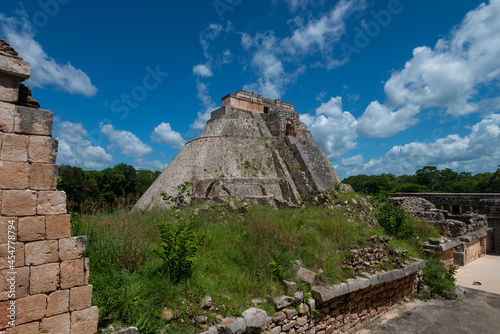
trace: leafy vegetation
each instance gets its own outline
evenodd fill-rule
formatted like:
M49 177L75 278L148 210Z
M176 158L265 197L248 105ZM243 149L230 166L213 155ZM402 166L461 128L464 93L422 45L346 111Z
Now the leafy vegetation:
M474 175L466 172L458 173L448 168L440 170L435 166L426 166L416 171L413 175L406 175L396 176L393 174L369 175L361 175L351 176L343 180L343 182L351 185L356 192L373 195L378 194L387 194L391 192L427 192L470 193L487 193L500 192L500 168L492 173L481 173Z
M416 227L412 224L410 215L400 206L396 206L390 202L386 202L381 206L377 215L377 219L379 223L384 229L387 233L401 239L413 239L416 235Z
M192 194L192 189L193 185L189 182L186 182L174 188L177 192L176 196L169 195L164 191L161 192L161 195L164 201L171 206L176 209L180 209L186 206L189 202L190 198Z
M84 171L82 168L65 165L59 167L58 178L58 189L66 192L68 201L68 211L73 212L94 212L106 209L115 209L121 206L132 206L137 200L149 187L160 174L160 171L137 170L132 166L123 163L119 163L112 168L107 168L101 171Z

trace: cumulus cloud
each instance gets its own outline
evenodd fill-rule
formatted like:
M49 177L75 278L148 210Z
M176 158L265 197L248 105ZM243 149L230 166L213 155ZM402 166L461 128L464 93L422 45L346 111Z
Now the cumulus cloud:
M488 3L484 3L474 10L470 11L461 22L451 33L447 38L440 39L433 48L423 46L415 48L413 52L413 58L406 63L403 69L394 73L385 85L385 92L388 98L388 103L396 107L409 104L418 105L424 108L433 107L443 107L449 114L457 116L480 111L485 111L480 109L476 98L481 85L493 84L500 79L500 33L500 0L492 0ZM489 112L499 111L498 104L493 109ZM493 96L485 97L481 98L493 98Z
M363 115L358 121L358 133L365 136L382 138L392 136L398 132L405 130L420 121L415 117L420 111L420 107L409 105L395 111L393 111L386 106L381 104L377 101L373 101L366 109Z
M299 8L303 10L310 4L314 3L314 1L312 0L285 0L289 5L290 6L290 10L293 12L297 11Z
M131 157L137 158L151 153L153 150L151 147L145 144L136 136L132 133L128 131L120 130L115 130L113 126L109 124L100 124L100 129L101 133L105 135L112 143L120 148L122 154Z
M209 77L213 76L212 70L205 64L197 64L193 69L193 74L203 77Z
M470 128L470 133L465 136L454 134L441 138L429 143L421 142L414 142L407 144L394 146L383 156L372 159L359 167L341 162L338 167L339 173L344 175L392 173L397 174L412 173L417 169L427 165L435 165L441 168L453 168L476 173L495 170L500 160L500 114L491 114Z
M151 140L154 142L163 144L170 145L175 148L182 148L186 141L182 137L180 133L173 131L170 124L162 122L155 128L151 136Z
M338 160L344 154L353 149L357 146L356 140L358 136L356 131L357 125L357 121L351 113L342 110L342 101L341 97L332 97L328 102L324 103L317 109L315 115L306 114L300 115L301 119L312 133L317 145L323 148L328 158L332 160Z
M92 84L88 75L81 70L76 68L68 62L65 64L60 64L46 53L43 48L34 38L35 35L27 17L27 13L24 10L19 12L20 17L9 17L0 12L0 30L5 38L18 52L23 59L31 63L31 77L26 83L32 87L43 87L51 85L72 94L80 94L89 97L96 95L98 89Z
M139 158L138 158L134 160L133 164L136 169L142 169L156 171L156 170L161 171L165 169L168 164L163 163L159 160L147 161L143 159Z
M88 133L87 131L81 123L74 123L66 121L62 122L56 119L55 122L55 136L59 141L57 160L58 165L69 165L79 167L86 169L103 169L113 162L112 156L105 151L105 149L99 146L93 146L91 142L87 139Z

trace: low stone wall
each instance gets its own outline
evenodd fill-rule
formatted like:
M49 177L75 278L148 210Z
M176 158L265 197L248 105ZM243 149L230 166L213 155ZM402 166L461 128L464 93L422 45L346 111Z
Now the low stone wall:
M421 276L421 271L425 266L425 260L416 260L407 264L401 269L379 272L348 280L344 283L328 286L313 285L311 294L314 299L295 298L284 296L274 300L278 311L270 319L263 310L253 308L244 312L242 318L226 318L218 325L211 328L203 334L228 333L255 333L286 334L302 333L309 334L350 333L369 323L395 306L405 301L415 293Z

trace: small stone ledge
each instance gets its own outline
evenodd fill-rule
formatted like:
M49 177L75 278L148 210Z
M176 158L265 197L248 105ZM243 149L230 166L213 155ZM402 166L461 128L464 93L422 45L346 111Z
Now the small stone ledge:
M463 242L472 242L476 240L480 239L490 234L492 234L494 233L494 229L493 228L489 228L487 229L486 229L470 233L466 235L459 237L459 240Z
M454 239L447 242L436 245L433 245L428 243L424 243L424 248L426 249L442 251L443 252L456 247L457 246L461 244L461 243L458 239Z
M417 259L405 265L403 269L396 269L389 271L382 271L374 274L366 273L362 274L366 277L358 277L349 279L344 283L340 283L335 285L325 286L313 286L311 293L315 300L322 304L338 297L381 284L391 282L416 273L426 267L424 260Z

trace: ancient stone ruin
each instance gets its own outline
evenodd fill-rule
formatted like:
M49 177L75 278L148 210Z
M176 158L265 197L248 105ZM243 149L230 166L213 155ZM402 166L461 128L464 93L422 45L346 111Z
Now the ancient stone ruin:
M407 212L416 217L434 225L438 231L444 238L438 239L431 239L423 246L426 250L440 255L444 263L449 266L454 265L463 266L477 259L485 254L490 253L495 251L494 237L494 229L488 226L488 216L472 212L466 213L457 212L454 214L446 210L437 209L435 205L426 199L417 197L397 197L395 196L391 198L395 204L404 207Z
M193 186L193 199L200 201L234 199L270 203L295 204L299 203L301 194L315 194L334 187L340 180L336 172L321 148L316 146L310 133L304 123L300 122L299 115L292 104L278 100L271 100L254 93L239 91L235 94L230 94L222 98L222 106L213 112L200 137L190 140L136 204L136 208L144 210L156 207L167 207L159 194L165 190L169 195L176 194L175 188L185 182L191 182Z
M58 142L52 135L53 114L49 111L41 109L28 88L20 83L30 77L30 64L18 57L17 52L0 38L0 334L35 334L42 333L65 334L91 334L97 332L98 308L91 306L92 286L88 285L89 273L89 259L82 256L86 248L86 237L71 237L70 216L66 212L66 194L56 190L57 174L56 161Z

